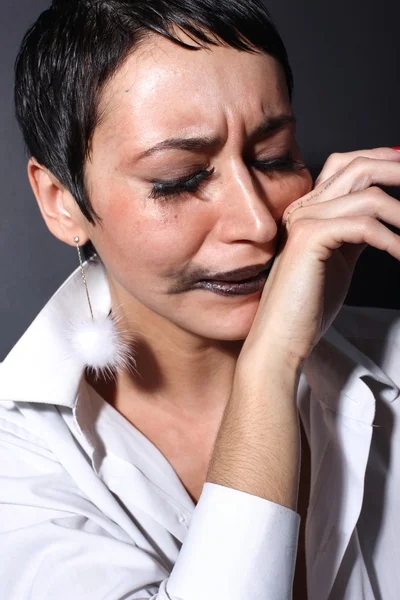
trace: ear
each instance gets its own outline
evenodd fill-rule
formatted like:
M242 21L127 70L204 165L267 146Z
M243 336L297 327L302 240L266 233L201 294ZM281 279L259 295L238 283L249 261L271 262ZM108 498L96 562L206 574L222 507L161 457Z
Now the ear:
M74 237L79 236L79 246L84 244L90 239L84 227L84 218L75 200L67 189L46 168L41 165L33 157L29 160L27 168L29 180L43 218L48 228L53 235L62 241L69 245L75 245Z

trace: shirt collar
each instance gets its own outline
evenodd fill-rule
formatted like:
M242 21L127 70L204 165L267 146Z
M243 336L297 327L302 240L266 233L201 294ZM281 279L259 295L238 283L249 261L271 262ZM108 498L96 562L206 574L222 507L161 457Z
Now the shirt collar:
M359 348L350 342L342 333L340 323L334 323L325 334L305 362L303 372L315 399L322 405L346 417L371 424L374 419L377 399L390 403L396 400L400 394L399 388L386 371Z
M80 266L78 267L57 290L7 356L0 367L0 402L20 401L59 405L74 408L86 366L76 358L71 351L66 333L70 319L90 315L86 292L82 279ZM400 390L390 377L374 362L331 327L324 337L326 342L335 348L342 357L346 357L355 367L351 381L355 383L366 376L385 385L388 400L392 401L400 395ZM109 286L104 267L96 254L84 263L85 274L89 291L94 317L108 314L111 308L111 299ZM337 377L334 361L321 360L320 354L324 347L324 343L318 345L307 362L305 370L312 380L312 370L320 379L324 379L327 387L340 387L345 384L342 376ZM351 397L351 386L347 380L346 394Z
M69 319L86 316L91 318L86 293L79 265L53 295L0 365L0 401L21 401L60 405L72 408L75 404L80 385L86 366L73 355L67 337ZM110 290L104 268L96 254L84 263L85 275L89 291L94 317L109 313L111 306Z

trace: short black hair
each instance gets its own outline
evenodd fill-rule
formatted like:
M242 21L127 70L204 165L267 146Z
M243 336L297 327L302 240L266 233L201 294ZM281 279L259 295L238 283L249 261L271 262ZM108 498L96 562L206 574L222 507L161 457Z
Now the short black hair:
M91 137L99 119L98 108L101 93L105 85L130 54L151 34L159 34L192 51L214 44L221 44L249 52L265 52L279 61L285 73L290 100L292 98L293 76L284 44L267 10L261 0L53 0L49 9L45 10L25 34L15 64L15 84L14 95L17 120L21 128L28 153L49 170L72 194L86 219L93 224L101 219L91 205L85 186L84 172L86 159L90 154ZM174 34L177 30L185 31L194 43L186 44Z

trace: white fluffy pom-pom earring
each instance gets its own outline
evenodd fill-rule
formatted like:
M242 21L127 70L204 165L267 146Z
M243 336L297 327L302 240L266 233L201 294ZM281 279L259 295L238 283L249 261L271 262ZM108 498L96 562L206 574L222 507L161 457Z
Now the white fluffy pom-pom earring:
M69 338L74 356L94 371L96 379L103 373L106 377L114 378L117 371L121 368L136 368L136 362L132 354L133 337L127 341L121 335L127 332L118 327L119 319L111 312L107 315L94 316L83 265L79 244L79 237L75 237L82 275L90 311L91 318L78 317L70 322Z

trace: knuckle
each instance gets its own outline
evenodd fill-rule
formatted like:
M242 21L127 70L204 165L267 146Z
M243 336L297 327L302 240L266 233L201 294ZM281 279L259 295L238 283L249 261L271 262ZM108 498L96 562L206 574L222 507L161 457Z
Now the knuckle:
M286 208L282 216L282 218L283 222L287 222L290 218L291 212L292 212L291 210L292 204L288 207Z
M290 236L293 238L301 238L304 236L309 236L309 230L313 223L312 219L300 218L293 222L290 228Z
M361 156L357 156L357 157L353 159L349 165L350 166L351 164L351 167L358 171L363 171L365 168L367 159L365 157Z
M292 207L292 209L285 214L284 217L284 218L286 225L287 228L291 227L292 223L296 220L296 213L298 212L298 208L300 207Z
M340 159L340 158L342 155L342 153L336 152L332 152L328 157L327 162L335 162Z
M379 200L384 196L386 195L382 189L378 186L376 185L372 185L368 190L369 196L373 198L375 200Z
M372 227L376 220L372 217L366 215L362 215L362 216L357 217L357 224L360 230L364 232L366 232L371 229L371 225Z
M297 218L298 211L303 207L304 199L300 199L290 204L286 209L284 213L282 218L286 224L287 225Z
M368 203L370 208L373 212L373 217L377 218L382 205L383 200L386 195L384 191L380 187L376 186L371 186L368 190Z
M335 152L330 154L325 162L325 166L330 168L337 164L340 164L342 154L338 152Z

